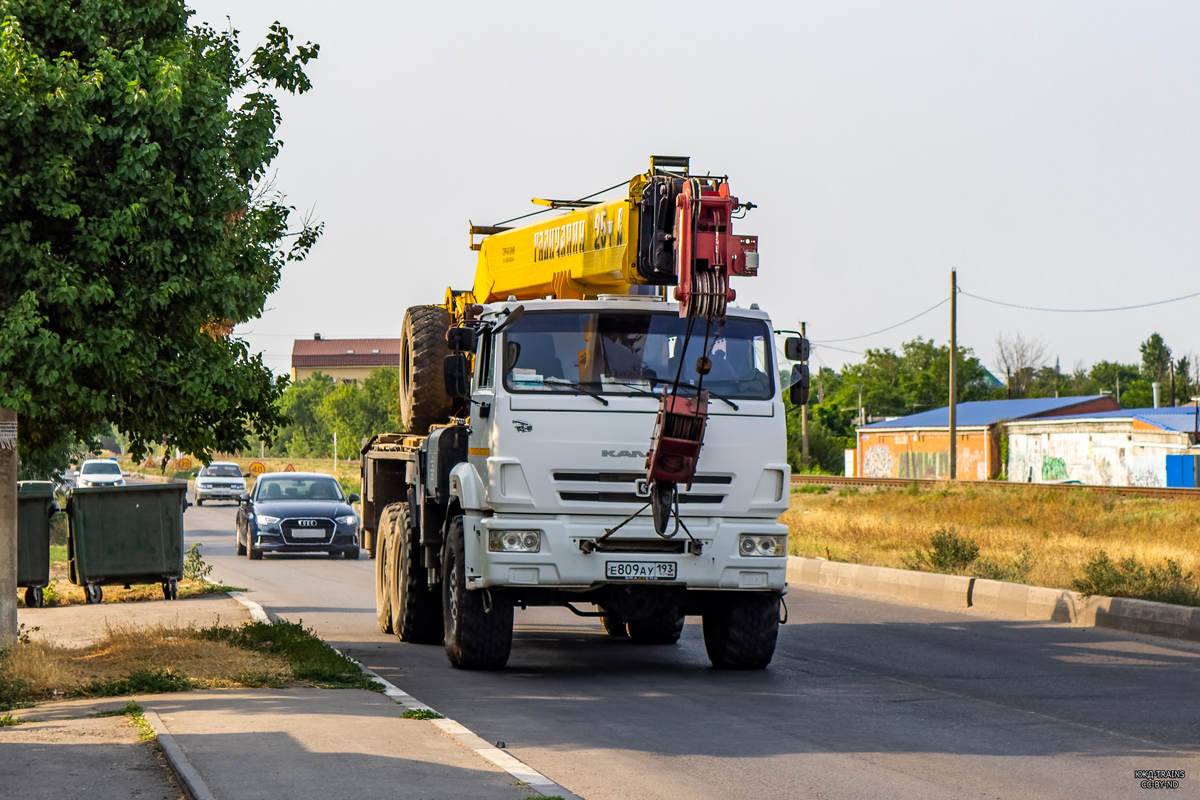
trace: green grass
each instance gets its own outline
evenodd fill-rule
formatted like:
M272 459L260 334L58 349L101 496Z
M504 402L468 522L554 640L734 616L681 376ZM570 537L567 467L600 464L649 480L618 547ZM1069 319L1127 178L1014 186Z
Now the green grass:
M830 488L828 485L807 483L792 487L791 494L824 494L828 492Z
M200 631L201 637L213 641L222 641L241 648L277 655L287 660L296 679L309 682L321 688L354 688L382 692L384 687L368 677L354 661L336 651L299 623L279 621L272 624L252 622L236 628L214 626Z
M129 673L125 678L105 681L94 681L72 690L67 695L71 697L116 697L137 694L151 694L187 691L197 687L197 683L183 673L168 669L142 668Z
M102 711L89 715L92 718L101 718L137 714L142 714L143 710L141 706L135 701L131 701L123 707Z
M430 709L411 709L406 711L400 716L404 719L425 720L443 719L444 716Z
M1158 565L1148 567L1132 556L1114 563L1103 549L1085 565L1082 577L1073 581L1071 588L1087 595L1133 598L1190 606L1200 606L1200 585L1191 572L1184 573L1178 562L1168 558Z
M49 549L49 559L50 563L64 563L68 560L67 547L64 543L64 545L51 545Z
M0 727L18 726L25 723L27 721L20 718L16 718L9 714L5 714L4 716L0 716Z

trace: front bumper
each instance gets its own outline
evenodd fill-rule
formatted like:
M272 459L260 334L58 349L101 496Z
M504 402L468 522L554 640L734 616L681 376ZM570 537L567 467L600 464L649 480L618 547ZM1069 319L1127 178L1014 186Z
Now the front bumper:
M224 498L235 499L247 491L244 487L240 488L231 486L216 486L205 488L197 487L195 493L198 499Z
M621 552L622 541L635 548L635 543L666 544L654 531L651 521L638 517L606 540L617 552L584 552L580 542L595 541L621 520L604 517L555 516L537 517L496 516L492 517L468 517L465 521L477 558L467 558L468 583L471 588L518 586L586 590L608 585L640 585L695 589L762 590L786 591L786 546L781 556L741 556L737 548L739 534L761 534L788 535L786 526L771 520L732 518L684 519L693 538L703 545L699 556L687 552L688 536L681 528L672 540L685 552ZM657 563L670 562L676 566L674 580L621 580L606 578L606 565L609 561ZM490 530L541 530L541 551L534 553L494 552L487 550Z
M299 542L295 541L286 541L281 531L257 531L252 534L255 549L265 552L329 552L349 550L359 546L359 536L357 530L350 527L339 525L331 539L325 539Z

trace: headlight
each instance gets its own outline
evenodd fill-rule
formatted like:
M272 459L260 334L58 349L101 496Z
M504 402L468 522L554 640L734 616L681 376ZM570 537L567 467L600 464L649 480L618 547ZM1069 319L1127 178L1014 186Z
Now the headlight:
M495 552L521 552L534 553L540 551L541 531L511 530L490 530L489 535L489 550Z
M231 488L238 490L244 490L245 486L244 482L240 482L232 485Z
M739 539L739 553L743 556L762 556L767 557L784 555L786 546L786 535L772 535L740 534Z
M349 525L356 524L358 520L357 516L353 514L349 515L343 516L335 518L337 523L345 525Z
M257 521L259 525L275 525L281 522L281 518L260 514L257 517ZM251 519L254 519L253 515L251 515Z

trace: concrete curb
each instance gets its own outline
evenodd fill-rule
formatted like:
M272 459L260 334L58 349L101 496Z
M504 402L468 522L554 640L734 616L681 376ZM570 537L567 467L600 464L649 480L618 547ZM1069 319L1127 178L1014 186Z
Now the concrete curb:
M902 602L953 609L973 608L998 617L1058 622L1080 627L1097 627L1192 641L1200 641L1200 608L1141 600L1084 595L1071 591L989 580L845 563L789 555L787 573L789 583L892 599Z
M188 759L156 712L145 710L143 716L155 732L156 741L164 755L168 764L178 780L182 789L189 800L216 800L211 791Z
M510 754L499 748L490 744L459 723L443 715L441 719L429 720L432 724L461 745L503 770L538 794L545 796L560 795L566 800L583 800ZM356 660L333 647L336 652L352 661L374 681L382 686L385 695L408 710L423 710L441 714L402 690ZM254 620L270 624L272 620L262 606L240 592L230 591L228 595L245 606Z

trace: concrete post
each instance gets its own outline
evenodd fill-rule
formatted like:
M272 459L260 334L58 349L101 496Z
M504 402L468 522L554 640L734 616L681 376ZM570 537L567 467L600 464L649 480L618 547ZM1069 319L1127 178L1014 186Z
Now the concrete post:
M18 464L17 441L17 415L15 411L0 407L0 647L10 647L16 643L17 631L17 481Z

